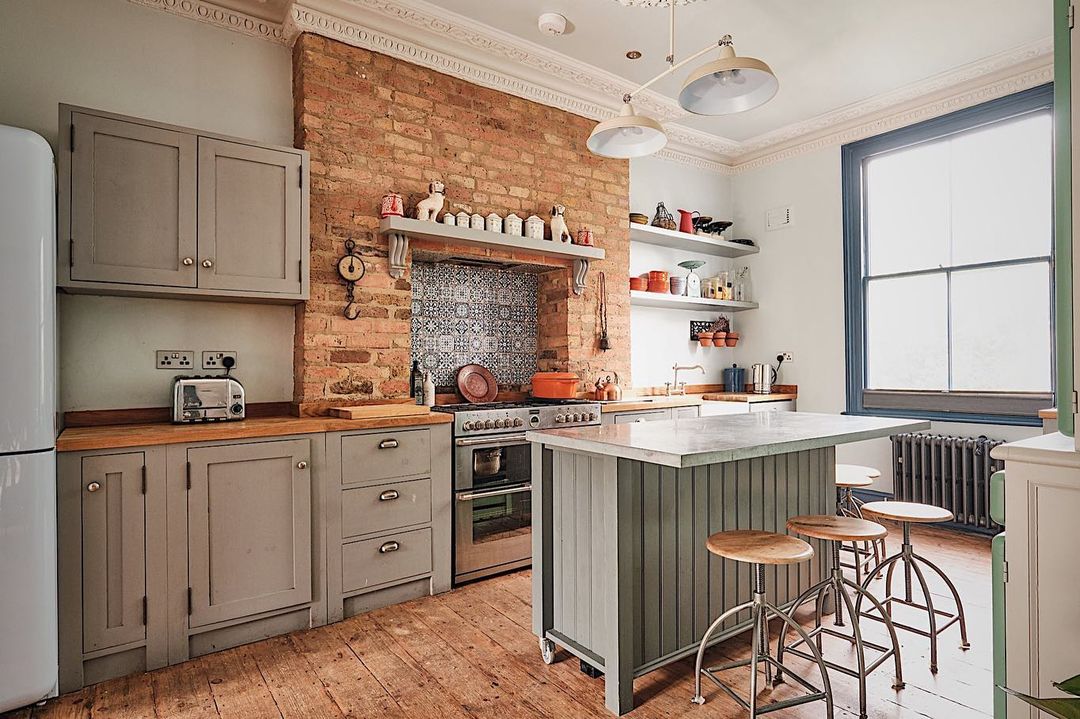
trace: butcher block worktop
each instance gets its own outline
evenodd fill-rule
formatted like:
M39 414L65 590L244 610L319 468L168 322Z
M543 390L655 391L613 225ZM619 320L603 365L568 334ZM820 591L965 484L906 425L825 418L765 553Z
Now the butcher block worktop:
M330 432L447 424L453 421L452 415L434 412L426 415L351 420L328 417L301 417L291 416L269 417L227 422L182 424L156 423L65 428L57 440L57 451L79 451L254 438Z

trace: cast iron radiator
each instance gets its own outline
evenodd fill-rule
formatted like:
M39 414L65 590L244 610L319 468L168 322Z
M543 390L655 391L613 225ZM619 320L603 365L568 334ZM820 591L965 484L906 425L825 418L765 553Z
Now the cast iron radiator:
M894 499L929 504L951 510L955 516L955 524L980 532L997 533L1003 528L991 520L989 513L989 478L995 471L1003 469L1004 462L990 458L990 450L1004 442L981 436L977 438L918 433L904 433L892 436L894 487Z

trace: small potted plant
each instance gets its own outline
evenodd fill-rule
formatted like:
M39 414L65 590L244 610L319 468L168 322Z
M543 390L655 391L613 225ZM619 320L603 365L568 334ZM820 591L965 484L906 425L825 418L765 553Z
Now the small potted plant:
M710 327L713 332L713 344L717 347L723 347L725 346L730 327L728 319L721 315Z
M714 345L714 333L711 331L703 331L698 333L698 340L701 347L710 347Z
M740 336L738 332L731 331L727 333L726 338L726 347L735 347L737 344Z

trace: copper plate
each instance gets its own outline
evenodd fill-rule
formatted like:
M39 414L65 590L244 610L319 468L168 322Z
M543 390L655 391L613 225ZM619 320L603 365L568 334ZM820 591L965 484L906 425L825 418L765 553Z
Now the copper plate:
M470 364L460 367L457 373L457 386L459 391L467 401L474 403L494 401L498 392L497 382L491 372L486 368L477 364Z

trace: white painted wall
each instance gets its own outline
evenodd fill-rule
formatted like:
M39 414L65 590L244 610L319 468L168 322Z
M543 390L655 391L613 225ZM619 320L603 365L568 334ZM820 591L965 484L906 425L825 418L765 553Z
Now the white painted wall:
M0 5L0 123L36 130L56 147L59 102L71 103L278 144L292 145L291 56L287 48L121 0L5 0ZM61 410L167 406L171 373L154 369L153 349L236 349L241 356L237 376L244 382L250 402L291 400L293 311L291 307L205 302L63 296L59 305L60 330Z
M715 320L718 314L631 307L631 368L634 386L657 386L673 379L673 365L702 365L707 373L680 372L680 379L693 383L720 383L722 369L731 363L733 350L704 348L689 340L689 320ZM678 218L677 208L696 210L715 219L732 219L732 177L714 172L701 170L653 157L630 160L630 209L653 217L658 202L663 201L668 209ZM685 276L686 270L677 266L680 261L695 259L708 260L707 264L696 272L705 278L731 267L730 260L697 256L692 253L633 243L630 257L631 275L639 275L651 270L663 270Z
M792 351L795 362L783 366L778 381L799 385L798 409L802 411L838 413L845 410L845 350L841 160L840 147L830 147L736 175L732 184L737 236L754 238L762 250L748 260L759 309L739 314L742 338L734 353L740 365L772 361L779 352ZM883 471L875 489L891 491L891 444L885 439L838 447L838 461L875 466ZM1016 440L1039 434L1038 428L934 422L933 432ZM765 232L765 211L783 205L792 205L793 225L782 230Z

